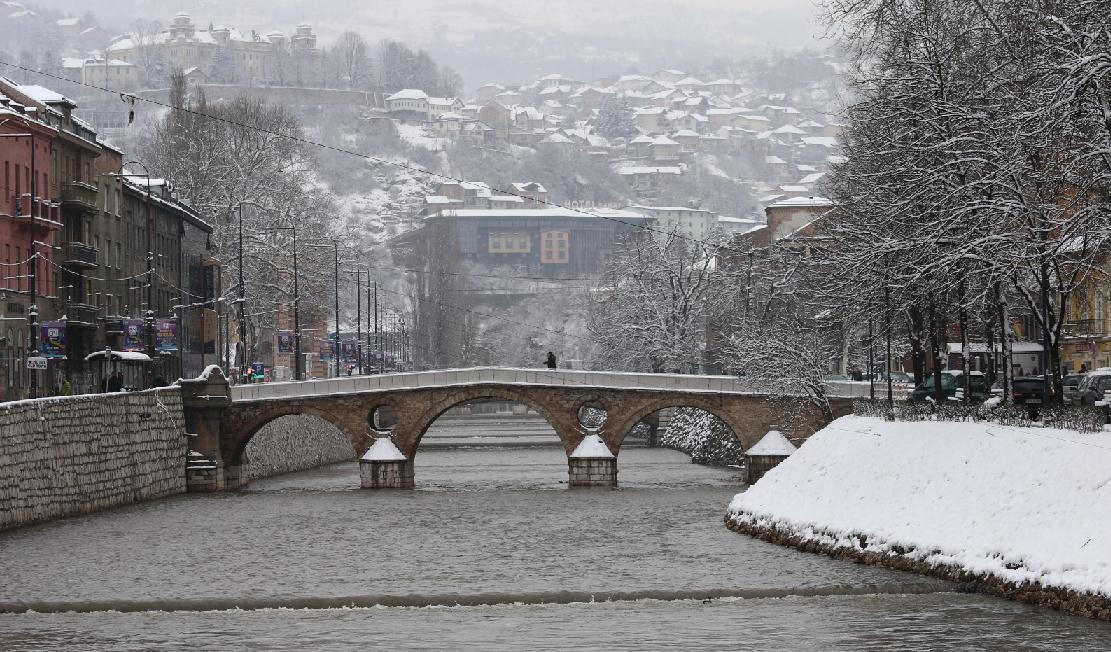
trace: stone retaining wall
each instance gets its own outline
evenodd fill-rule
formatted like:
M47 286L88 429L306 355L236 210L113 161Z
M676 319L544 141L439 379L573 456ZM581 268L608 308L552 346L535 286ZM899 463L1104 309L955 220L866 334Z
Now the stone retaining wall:
M58 397L0 404L0 530L60 517L86 513L184 492L186 442L180 390L176 387L142 392Z
M333 463L356 460L356 453L347 437L326 421L313 415L284 416L271 422L259 430L248 444L246 450L246 463L243 468L243 479L246 481L313 468Z

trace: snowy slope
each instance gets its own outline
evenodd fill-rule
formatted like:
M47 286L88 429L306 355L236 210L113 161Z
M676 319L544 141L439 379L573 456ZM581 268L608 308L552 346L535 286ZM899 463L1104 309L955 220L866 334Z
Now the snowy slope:
M1111 433L1084 435L1069 431L1035 428L1025 429L980 423L894 422L851 416L836 420L746 492L736 495L729 508L734 521L778 528L829 545L861 548L860 534L867 536L863 549L898 553L935 565L951 565L1018 583L1027 581L1111 596Z

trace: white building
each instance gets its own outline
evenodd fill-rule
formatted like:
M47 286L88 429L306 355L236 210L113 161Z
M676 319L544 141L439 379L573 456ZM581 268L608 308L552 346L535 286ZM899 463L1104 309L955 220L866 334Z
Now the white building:
M711 211L688 207L668 207L634 206L633 209L653 219L655 223L655 236L659 239L666 238L667 234L674 232L679 235L695 239L705 239L718 225L717 215Z

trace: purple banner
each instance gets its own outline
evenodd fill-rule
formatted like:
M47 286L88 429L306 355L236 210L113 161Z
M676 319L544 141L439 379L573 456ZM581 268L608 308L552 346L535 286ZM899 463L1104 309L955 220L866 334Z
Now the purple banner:
M142 319L127 319L123 321L123 334L122 347L124 351L140 352L144 352L146 348L144 340L144 323Z
M329 340L321 340L319 346L320 357L322 361L331 361L333 357L334 343Z
M343 359L347 361L354 361L357 356L357 345L356 340L352 339L342 341L341 348Z

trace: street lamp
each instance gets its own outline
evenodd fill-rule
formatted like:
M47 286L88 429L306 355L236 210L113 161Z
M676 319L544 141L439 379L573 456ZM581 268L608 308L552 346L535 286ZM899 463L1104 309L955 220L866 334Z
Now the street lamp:
M302 374L301 345L301 334L299 322L299 294L298 271L297 244L297 232L295 224L293 226L285 227L268 227L264 230L288 230L292 232L293 236L293 264L294 286L294 343L295 349L294 372L295 380L299 381L303 380Z
M335 316L335 332L333 353L335 373L336 378L340 377L340 320L339 297L339 240L335 239L331 245L334 249L335 279L334 304ZM330 245L322 245L310 244L309 247L326 247Z
M243 267L243 218L242 209L244 205L251 205L264 210L270 210L266 207L250 200L240 200L235 209L238 219L238 330L240 346L243 350L239 360L239 383L247 376L247 356L245 310L245 287ZM228 346L225 337L225 348ZM298 365L295 361L295 370Z
M37 149L34 139L35 134L31 132L0 134L0 138L29 138L31 143L30 174L29 221L30 257L28 325L29 341L29 357L39 358L39 339L37 318L38 314L37 301L37 276L38 258L35 235L35 229L37 190L36 154ZM31 370L29 381L29 398L37 398L38 390L38 370ZM16 200L18 206L20 202L17 195ZM10 121L5 119L0 125ZM22 213L21 206L18 212Z

